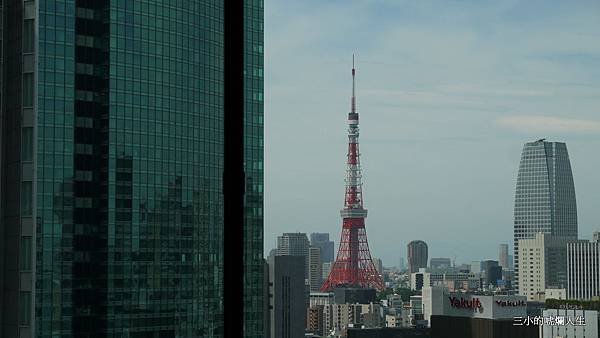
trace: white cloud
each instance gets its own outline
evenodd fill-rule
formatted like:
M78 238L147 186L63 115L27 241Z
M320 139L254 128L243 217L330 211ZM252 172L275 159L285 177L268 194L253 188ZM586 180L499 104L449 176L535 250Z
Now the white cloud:
M600 121L599 121L565 118L545 116L533 116L512 116L499 118L495 121L497 125L521 132L535 132L558 133L600 133Z

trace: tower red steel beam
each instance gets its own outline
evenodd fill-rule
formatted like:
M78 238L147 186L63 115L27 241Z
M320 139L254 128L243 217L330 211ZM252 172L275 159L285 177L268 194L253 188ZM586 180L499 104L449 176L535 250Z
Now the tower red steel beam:
M354 57L353 55L351 111L348 115L348 150L344 206L340 213L343 220L341 238L337 257L331 269L329 276L322 286L321 291L326 292L338 287L374 288L380 291L384 290L385 286L373 263L369 249L365 227L365 219L368 211L363 207L362 184L362 178L358 137L359 137L359 115L356 110L355 77Z

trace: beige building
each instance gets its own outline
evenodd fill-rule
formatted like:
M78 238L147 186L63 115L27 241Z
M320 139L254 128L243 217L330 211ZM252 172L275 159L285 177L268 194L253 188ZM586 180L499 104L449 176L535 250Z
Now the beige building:
M536 238L519 240L518 248L519 268L519 280L518 284L519 294L525 296L531 301L543 301L546 289L559 289L566 288L567 256L567 242L572 240L572 238L551 236L547 234L539 233L534 237Z
M323 327L325 332L330 332L334 330L337 332L345 332L348 327L362 327L369 328L381 326L380 319L380 304L371 303L369 304L333 304L324 306L323 317L324 323Z

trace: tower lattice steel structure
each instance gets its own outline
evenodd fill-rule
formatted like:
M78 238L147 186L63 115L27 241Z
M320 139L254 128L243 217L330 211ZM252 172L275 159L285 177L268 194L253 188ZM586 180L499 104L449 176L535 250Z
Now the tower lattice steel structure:
M327 279L321 287L321 291L329 291L337 287L347 287L374 288L380 291L386 288L373 263L369 249L365 227L365 219L368 211L363 207L362 184L362 177L360 164L359 139L359 115L356 110L355 81L355 68L353 59L352 78L352 86L351 111L348 115L348 140L347 171L344 208L340 211L343 222L340 244L336 260L333 265Z

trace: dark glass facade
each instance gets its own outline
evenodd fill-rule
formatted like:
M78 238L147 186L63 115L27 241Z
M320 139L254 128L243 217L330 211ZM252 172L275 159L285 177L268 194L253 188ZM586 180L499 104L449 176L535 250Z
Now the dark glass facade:
M263 231L264 155L264 132L263 128L264 108L264 19L263 0L245 0L245 7L245 89L245 143L244 155L245 159L245 171L247 181L244 218L245 226L245 251L244 258L245 262L244 319L244 330L246 338L265 338L264 325L266 314L264 295Z
M15 84L1 94L13 97L2 105L2 114L9 117L9 124L2 123L2 184L3 254L19 253L2 266L3 291L3 309L13 307L13 313L2 312L2 333L8 337L199 337L221 337L223 329L223 225L223 0L39 0L35 1L3 0L6 19L4 34L16 46L6 59L12 70L3 72L3 79ZM246 4L245 57L245 164L247 179L245 210L246 263L245 337L263 337L263 51L263 0L247 0Z

